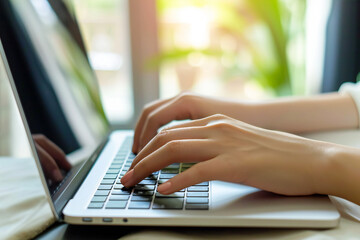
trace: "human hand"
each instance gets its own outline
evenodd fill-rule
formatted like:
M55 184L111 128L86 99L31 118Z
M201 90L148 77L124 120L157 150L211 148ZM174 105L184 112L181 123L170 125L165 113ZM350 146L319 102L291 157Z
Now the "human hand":
M206 97L190 93L182 93L172 98L163 100L159 100L146 105L135 127L134 142L132 150L134 153L138 153L157 133L158 129L162 126L174 120L197 119L213 115L217 113L221 113L234 118L240 119L245 122L251 116L250 109L247 104L240 102L229 101Z
M204 181L219 180L243 184L280 194L289 195L306 195L318 193L322 193L321 185L324 177L328 156L336 147L331 144L307 139L287 133L262 129L222 115L216 115L193 121L163 130L144 147L135 158L129 172L121 180L122 184L127 187L133 186L152 173L176 162L199 162L158 187L159 193L169 194Z
M63 180L63 176L60 170L61 169L68 171L70 170L72 166L68 161L64 152L55 144L45 136L41 134L34 134L32 136L34 140L36 149L40 160L40 162L46 176L46 178L51 180L54 182L59 182Z

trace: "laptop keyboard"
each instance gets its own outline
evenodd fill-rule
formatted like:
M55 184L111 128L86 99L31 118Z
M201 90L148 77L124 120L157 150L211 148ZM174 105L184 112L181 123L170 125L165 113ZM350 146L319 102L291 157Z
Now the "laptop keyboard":
M195 163L174 163L163 169L153 173L132 188L126 188L120 183L120 179L123 177L130 167L135 156L131 151L132 137L127 137L111 164L96 191L87 209L153 209L159 210L163 209L182 210L209 210L209 192L210 182L204 182L187 188L169 195L164 195L157 192L157 185L165 182L179 173L191 167Z

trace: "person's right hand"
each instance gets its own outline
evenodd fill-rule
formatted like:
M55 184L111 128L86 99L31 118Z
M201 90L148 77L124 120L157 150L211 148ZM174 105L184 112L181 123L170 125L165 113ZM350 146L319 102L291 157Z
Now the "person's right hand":
M134 153L138 153L157 133L158 129L168 123L174 120L184 120L189 119L193 120L202 118L217 114L224 114L239 120L246 121L250 116L249 105L241 102L228 101L196 95L191 93L182 93L172 98L163 100L159 100L146 105L135 127L134 142L132 150Z
M269 130L253 126L226 116L217 114L212 116L177 125L163 130L152 139L135 158L129 170L121 179L121 183L128 188L137 184L152 173L174 163L197 163L191 167L158 186L157 191L162 194L170 194L205 181L216 180L243 184L279 194L287 195L336 194L340 197L342 187L338 187L338 161L348 161L342 153L353 152L359 157L359 150L329 143L317 141L278 131Z

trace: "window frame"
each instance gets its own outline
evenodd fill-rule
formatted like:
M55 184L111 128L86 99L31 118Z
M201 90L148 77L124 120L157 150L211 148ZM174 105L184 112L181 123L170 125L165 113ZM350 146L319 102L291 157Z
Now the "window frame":
M141 0L127 0L128 12L127 20L128 18L129 47L130 49L128 59L130 59L131 77L133 92L133 107L134 111L132 117L127 122L119 123L113 123L112 126L115 129L129 129L134 128L137 120L141 113L143 108L146 104L159 98L160 94L159 85L159 72L157 68L150 70L146 68L146 64L149 59L155 56L159 52L158 35L158 29L156 7L156 0L149 0L145 1Z

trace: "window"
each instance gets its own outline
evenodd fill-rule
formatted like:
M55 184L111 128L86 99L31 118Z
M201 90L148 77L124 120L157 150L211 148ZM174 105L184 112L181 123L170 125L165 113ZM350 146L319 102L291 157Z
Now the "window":
M132 127L144 104L158 97L163 98L171 97L182 91L188 90L208 95L253 100L272 98L287 95L303 95L309 92L315 93L316 85L314 78L321 79L322 64L317 64L317 73L307 62L322 62L324 38L327 16L332 0L321 0L316 5L303 0L149 0L72 0L77 14L93 66L99 79L105 109L111 122L121 126ZM316 12L321 11L321 18Z
M180 91L189 90L208 95L245 99L260 99L278 96L304 93L305 71L305 37L304 33L306 1L300 0L291 1L281 0L254 1L250 0L203 1L199 0L157 0L158 9L159 37L161 51L158 57L154 59L154 65L160 66L160 75L161 97L169 97Z
M127 1L123 0L74 0L73 2L84 40L88 51L91 64L98 78L104 108L109 120L113 123L123 123L128 121L134 116L131 75L129 35L128 30L129 26Z

